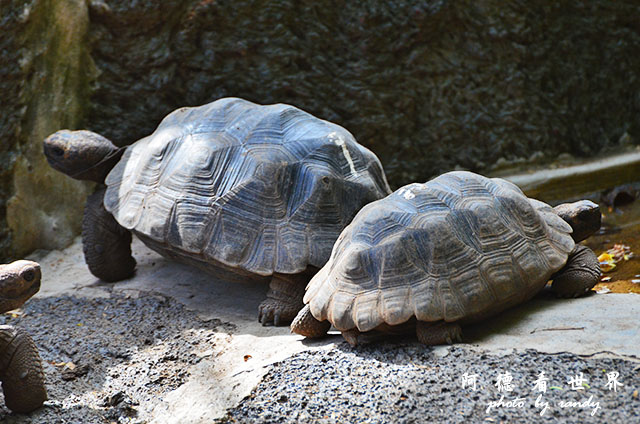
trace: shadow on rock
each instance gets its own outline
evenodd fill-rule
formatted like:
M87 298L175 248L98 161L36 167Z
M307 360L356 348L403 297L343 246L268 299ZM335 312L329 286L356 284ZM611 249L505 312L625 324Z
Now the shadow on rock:
M3 316L0 320L26 329L31 333L43 359L49 400L44 407L29 415L13 415L5 408L0 408L0 422L55 422L60 419L69 422L99 423L127 418L143 422L164 395L185 383L189 376L189 368L203 359L217 354L233 327L215 320L207 322L202 321L178 303L161 296L149 295L136 298L113 292L110 297L87 299L69 296L34 299L27 305L22 314Z
M488 338L495 334L502 333L507 334L524 322L531 319L539 312L551 307L567 302L567 299L558 298L549 290L545 289L536 295L532 300L502 312L490 318L474 324L463 326L463 338L465 342L474 344L481 343Z
M425 355L433 354L434 347L422 345L413 333L399 334L364 333L360 344L354 347L350 346L334 328L327 337L316 339L306 339L302 342L307 346L320 346L335 343L338 350L355 354L360 357L376 359L386 362L391 358L391 363L400 364L407 361L411 362L413 356L401 353L408 349L413 352L418 351ZM559 299L549 290L543 290L530 301L473 324L462 325L463 343L455 343L459 346L482 344L487 339L498 334L511 335L519 327L528 320L535 319L535 315L549 307L560 306L567 299ZM391 355L386 351L398 350L398 355ZM379 352L387 352L382 356ZM562 328L566 331L570 328ZM526 337L527 333L521 336Z

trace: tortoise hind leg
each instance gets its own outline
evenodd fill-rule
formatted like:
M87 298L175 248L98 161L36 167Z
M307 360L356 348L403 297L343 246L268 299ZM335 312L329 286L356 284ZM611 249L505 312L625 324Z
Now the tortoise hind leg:
M272 322L275 326L288 325L296 316L300 310L304 307L303 298L307 284L312 274L308 271L298 274L274 274L271 280L269 289L267 293L267 298L259 305L259 320L262 326Z
M455 341L460 342L462 341L462 333L460 325L454 322L447 322L443 321L431 322L417 321L416 326L416 334L419 341L426 345L430 345L451 344Z
M132 237L130 232L118 224L114 218L104 207L103 203L105 188L101 188L88 197L82 223L82 238L85 260L91 273L104 281L113 282L125 279L133 275L136 263L131 254L131 243Z
M309 338L317 338L325 336L332 325L327 321L318 321L311 313L309 305L305 305L303 309L299 312L291 324L291 331Z
M576 245L574 249L570 254L566 264L562 269L552 276L552 283L551 290L559 297L577 297L585 294L594 286L598 283L602 274L598 260L594 252L586 246L580 245Z

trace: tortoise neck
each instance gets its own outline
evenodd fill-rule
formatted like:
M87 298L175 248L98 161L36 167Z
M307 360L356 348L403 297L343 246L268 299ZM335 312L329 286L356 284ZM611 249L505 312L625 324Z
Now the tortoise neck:
M121 147L116 149L115 149L98 162L90 167L79 171L73 174L69 174L69 176L75 179L92 181L104 184L106 177L123 155L125 148Z

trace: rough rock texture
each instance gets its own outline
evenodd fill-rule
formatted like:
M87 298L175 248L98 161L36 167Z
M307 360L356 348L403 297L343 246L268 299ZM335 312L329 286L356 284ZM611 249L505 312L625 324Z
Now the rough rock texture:
M164 115L178 106L201 104L223 96L240 96L259 103L286 102L344 126L360 141L380 156L393 186L422 180L458 165L475 170L485 169L502 157L508 160L566 152L586 156L621 139L639 140L640 82L634 75L640 64L640 29L634 20L640 11L638 4L602 1L561 2L443 1L329 1L259 0L121 1L93 2L90 28L92 55L102 74L92 98L87 125L123 144L149 133Z
M52 423L56 422L93 423L147 423L153 409L167 393L181 386L188 380L190 372L201 360L217 354L220 346L225 344L229 327L216 321L203 322L176 302L161 296L146 295L136 298L115 293L107 298L89 299L64 296L56 298L34 299L26 305L24 315L13 318L8 315L0 317L0 323L16 324L30 332L39 348L44 363L49 400L43 407L28 415L13 415L5 408L0 395L0 421L11 423Z
M79 215L88 190L88 185L62 177L48 166L42 154L42 139L60 127L73 127L78 125L86 108L89 72L93 66L84 42L88 26L86 7L83 0L34 0L29 2L18 1L2 2L0 8L0 91L3 105L0 111L0 239L0 258L15 259L39 247L55 248L69 244L80 228Z
M303 352L273 366L263 380L245 400L229 411L228 416L218 423L295 423L300 422L331 423L338 422L405 423L435 422L440 423L509 423L513 422L544 423L559 422L570 423L638 422L638 389L640 382L637 361L607 357L582 357L568 353L549 355L530 350L501 356L454 347L445 357L438 357L430 350L418 345L387 344L351 349L344 343L329 352ZM535 385L542 371L547 379L546 392L541 396ZM476 390L461 384L464 373L476 376ZM500 392L497 386L499 375L509 372L511 377L502 377L512 390ZM578 390L573 390L569 380L581 374L586 385L577 384ZM608 374L618 372L616 391L610 390Z
M639 138L640 82L635 74L640 65L640 28L635 24L640 7L632 2L585 1L529 2L487 0L435 1L368 1L218 0L157 1L91 0L32 0L26 3L13 0L1 4L0 94L9 99L0 115L0 133L6 140L0 148L0 198L3 202L22 187L39 185L29 198L52 192L67 198L55 208L78 210L78 200L69 198L71 183L62 178L54 183L32 177L26 161L13 166L25 146L40 142L40 135L64 127L85 127L102 133L123 146L152 131L164 115L180 106L202 104L223 96L240 96L259 103L286 102L348 128L359 141L379 154L393 187L421 180L458 166L483 172L501 159L514 162L530 160L544 161L564 152L584 157L620 143L637 143ZM28 210L15 200L15 215L39 228L48 228L46 217L59 216L58 228L74 228L63 214ZM0 203L0 256L6 255L12 242L5 224L6 205ZM25 224L12 220L13 245L28 246L16 230ZM68 44L60 44L58 28L67 28ZM46 32L32 32L47 18ZM35 126L35 116L48 123ZM40 172L39 158L33 168Z

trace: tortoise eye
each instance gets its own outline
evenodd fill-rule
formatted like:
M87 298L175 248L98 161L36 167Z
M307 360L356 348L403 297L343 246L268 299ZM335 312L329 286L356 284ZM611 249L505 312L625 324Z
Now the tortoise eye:
M22 277L25 281L30 282L34 280L35 278L35 271L32 269L28 269L24 271L21 273Z
M63 156L64 154L64 150L61 148L57 146L53 146L55 147L52 147L51 151L54 156Z

